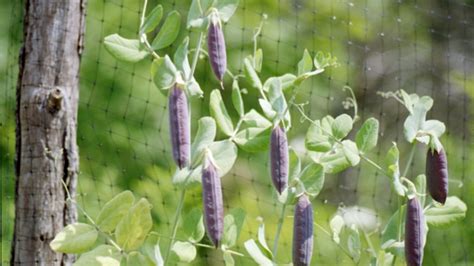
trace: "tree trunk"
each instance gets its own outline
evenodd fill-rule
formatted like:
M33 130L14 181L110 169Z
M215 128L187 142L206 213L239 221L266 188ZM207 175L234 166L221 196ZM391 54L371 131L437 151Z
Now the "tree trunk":
M24 44L20 52L19 75L17 88L16 169L16 177L15 226L11 264L16 265L70 265L75 260L73 256L56 253L50 249L49 244L56 234L66 225L77 220L77 215L74 206L66 204L66 187L74 198L78 167L78 152L76 142L77 111L79 90L78 83L84 24L85 0L25 0L24 21Z

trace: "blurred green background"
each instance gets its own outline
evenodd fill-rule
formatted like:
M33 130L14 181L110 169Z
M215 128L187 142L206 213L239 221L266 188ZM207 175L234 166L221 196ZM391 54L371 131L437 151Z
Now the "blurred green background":
M474 207L474 164L474 146L472 141L474 84L474 1L421 0L403 1L360 0L353 1L287 0L241 0L236 14L225 26L229 69L234 73L242 73L242 59L252 51L252 35L263 13L269 14L258 43L264 49L263 78L296 71L296 65L306 47L313 54L318 51L330 52L339 59L340 65L306 82L297 98L297 102L309 102L305 110L311 118L318 119L328 114L335 116L345 111L341 103L348 94L340 89L345 85L351 86L356 94L362 118L375 117L381 121L380 143L370 157L380 163L392 141L397 141L401 150L401 163L404 167L409 144L404 140L402 129L407 112L393 100L382 99L376 92L402 89L433 97L435 104L428 117L444 121L448 132L441 138L448 154L450 178L460 182L450 183L450 194L459 196L470 208ZM80 74L80 94L78 138L81 160L78 190L78 201L86 211L94 217L105 202L118 192L129 189L153 203L154 230L169 235L179 193L172 185L170 177L174 170L170 149L166 99L154 86L149 73L149 59L133 65L119 62L104 50L102 41L105 36L117 32L128 38L136 38L142 1L130 0L88 0L85 43ZM0 108L0 146L2 189L2 263L8 264L14 212L13 201L14 116L18 53L22 37L22 1L0 0L0 81L1 85ZM236 251L246 254L242 243L257 234L257 217L263 217L267 230L266 239L272 244L280 210L270 180L266 153L250 154L239 151L239 159L231 172L223 178L223 192L226 210L242 206L248 214ZM316 222L329 231L328 222L339 206L357 206L372 209L382 228L397 206L396 196L391 192L388 179L363 162L360 167L327 177L323 192L313 201ZM470 209L465 220L449 228L430 230L424 258L425 265L474 265L474 216ZM322 265L351 264L349 260L320 228L316 227L313 263ZM204 57L199 62L195 76L205 92L205 98L192 101L193 131L200 116L208 115L208 98L210 90L219 87ZM290 210L284 224L279 249L279 262L291 262L292 219ZM300 115L294 111L294 126L289 133L292 147L302 151L304 135L309 123L298 123ZM223 265L221 254L200 248L196 265ZM181 12L184 26L190 0L159 0L166 12L175 9ZM409 177L424 172L425 147L419 146ZM184 213L201 204L200 187L187 192ZM160 52L172 54L183 37L191 35L191 48L195 45L197 34L183 28L175 44ZM250 89L246 99L246 109L258 108L257 92ZM238 265L248 265L252 262L248 258L237 258ZM370 237L376 246L380 245L377 232ZM225 90L223 98L230 105L230 90ZM360 264L367 265L369 257L365 251ZM150 1L149 7L156 5L159 1ZM250 87L244 81L240 87Z

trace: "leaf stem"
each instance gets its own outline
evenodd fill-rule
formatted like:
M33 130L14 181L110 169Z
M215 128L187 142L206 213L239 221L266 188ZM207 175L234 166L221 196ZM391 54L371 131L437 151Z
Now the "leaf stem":
M417 141L415 140L412 145L407 163L403 172L402 176L405 177L408 173L410 167L414 158L415 153L416 151Z
M142 43L143 41L143 43L151 55L156 59L160 59L160 57L154 50L148 41L146 33L142 32L142 29L141 29L144 23L145 19L145 15L147 6L147 1L149 0L144 0L144 3L140 21L139 32L139 38Z
M183 206L186 190L187 189L182 189L181 192L179 200L177 209L175 215L172 230L172 234L170 239L170 243L167 249L164 261L164 265L167 265L168 257L169 259L170 252L176 236L179 219L181 211Z
M279 239L284 221L286 206L287 206L286 201L282 206L282 208L278 223L278 225L274 241L273 248L273 259L276 264L277 253L278 251L278 245Z

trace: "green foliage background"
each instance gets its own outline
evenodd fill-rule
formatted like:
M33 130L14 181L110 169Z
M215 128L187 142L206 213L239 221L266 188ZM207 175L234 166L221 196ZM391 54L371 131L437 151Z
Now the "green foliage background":
M327 114L335 115L353 110L344 110L341 103L347 95L340 89L346 84L353 88L359 101L362 120L372 116L381 121L380 143L371 157L380 162L393 141L399 141L403 166L409 146L403 138L402 128L407 111L394 101L381 98L375 92L401 89L433 97L435 101L430 117L446 122L447 133L442 139L448 155L450 178L464 184L450 183L450 194L457 195L471 208L465 220L450 228L430 230L425 253L425 265L473 265L474 259L470 253L474 248L474 216L471 211L474 204L473 158L472 123L474 88L473 69L474 1L429 0L401 1L358 0L354 1L242 0L237 13L225 26L229 69L234 73L242 72L242 59L252 51L252 34L263 13L269 14L258 43L264 50L263 78L294 71L305 47L311 52L321 51L330 52L339 59L340 66L308 81L298 95L297 102L309 102L306 111L311 118L318 119ZM142 2L134 0L89 0L87 8L85 44L80 75L81 84L78 131L81 165L77 201L95 218L102 204L125 188L147 198L153 205L154 230L165 236L169 234L179 192L172 186L170 176L174 170L170 149L166 99L154 86L149 73L150 59L133 65L119 62L104 50L102 41L105 36L117 32L126 38L136 38ZM0 146L2 189L2 263L8 264L14 212L13 204L14 188L14 116L18 53L22 37L22 1L1 0L0 8L0 70ZM264 218L267 229L267 241L272 242L279 210L269 176L266 153L248 154L239 151L239 159L232 172L223 178L223 192L226 209L242 206L248 213L237 251L245 253L242 242L256 235L258 215ZM382 227L396 208L396 197L390 190L388 179L378 174L366 163L359 168L328 177L322 194L313 202L316 222L328 229L328 221L339 205L368 207L375 210ZM208 93L218 86L206 58L199 61L195 76L205 92L205 97L192 102L193 131L199 116L208 115ZM313 262L318 264L351 263L348 259L322 231L315 227L315 245ZM292 218L285 219L280 245L278 261L289 262L291 257ZM301 149L308 123L300 123L298 113L294 112L294 126L289 134L292 146ZM223 265L220 253L200 248L196 265ZM183 15L183 25L190 1L159 1L166 13L175 8ZM201 204L201 190L197 188L187 193L184 213ZM420 148L410 173L411 178L424 171L425 152ZM246 108L258 108L257 91L249 89L245 98L248 103ZM177 42L165 51L172 54L187 32L184 26ZM226 79L224 100L230 106L230 82ZM190 31L190 47L195 45L197 34ZM250 264L248 257L237 260L238 265ZM367 264L369 256L364 252L361 264ZM378 245L378 237L376 233L371 239ZM155 5L158 1L150 1L149 6ZM244 83L240 87L250 87Z

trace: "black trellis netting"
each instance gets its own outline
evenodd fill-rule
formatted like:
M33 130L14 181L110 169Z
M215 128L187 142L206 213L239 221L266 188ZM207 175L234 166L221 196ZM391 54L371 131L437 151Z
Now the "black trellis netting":
M430 116L446 123L447 133L442 139L448 155L451 180L450 193L459 196L469 207L474 206L473 158L474 152L471 134L474 91L474 2L457 0L370 1L272 0L259 1L241 0L236 14L224 27L229 57L228 67L235 73L242 72L242 59L252 51L252 34L264 13L269 16L258 39L264 51L263 74L267 77L293 71L304 50L330 52L339 59L340 66L312 79L297 97L298 102L308 102L306 114L314 119L345 111L341 103L347 95L340 89L347 84L355 90L362 120L372 116L381 121L380 142L371 158L381 162L393 139L401 144L401 164L405 163L409 144L404 142L402 130L406 111L393 101L384 99L377 95L377 91L392 91L400 89L433 97L435 104ZM155 88L149 72L149 62L126 64L117 61L104 50L103 37L116 32L128 38L136 37L142 3L134 0L88 0L85 42L80 75L81 84L78 129L78 141L81 165L78 188L78 202L94 217L102 205L116 193L128 188L153 203L154 229L166 236L170 230L179 192L172 186L170 177L174 168L171 158L166 98ZM15 93L18 67L18 55L22 33L22 1L11 1L0 6L2 14L0 45L0 77L2 88L0 111L2 194L2 263L8 264L13 225ZM242 243L257 233L257 217L263 217L267 228L267 239L272 242L280 208L275 202L265 153L251 155L240 152L238 161L231 172L223 178L223 192L226 209L242 206L248 213L237 251L246 254ZM367 165L362 163L361 167L328 177L323 192L314 200L315 220L325 228L339 205L356 206L356 210L374 215L383 225L397 206L396 197L391 193L389 181ZM474 265L474 246L474 217L469 210L466 219L451 228L430 230L425 253L425 265ZM316 226L313 263L331 265L351 262L320 228ZM219 85L212 76L207 59L199 60L196 76L205 92L205 98L192 101L193 131L198 118L208 114L208 93ZM290 261L292 218L286 218L280 244L281 261ZM291 146L301 150L307 123L299 123L299 115L294 114L295 126L290 133ZM217 253L199 249L197 265L220 265L224 262ZM165 11L177 9L185 20L190 1L159 0ZM201 190L197 188L187 192L184 214L201 201ZM424 153L418 152L411 174L415 175L424 170ZM257 109L256 93L249 89L250 105ZM248 265L248 257L238 258L237 265ZM198 34L190 31L192 47ZM172 53L180 41L166 50ZM227 103L230 95L228 90L223 93ZM178 41L187 33L183 29ZM366 255L362 263L369 263Z

